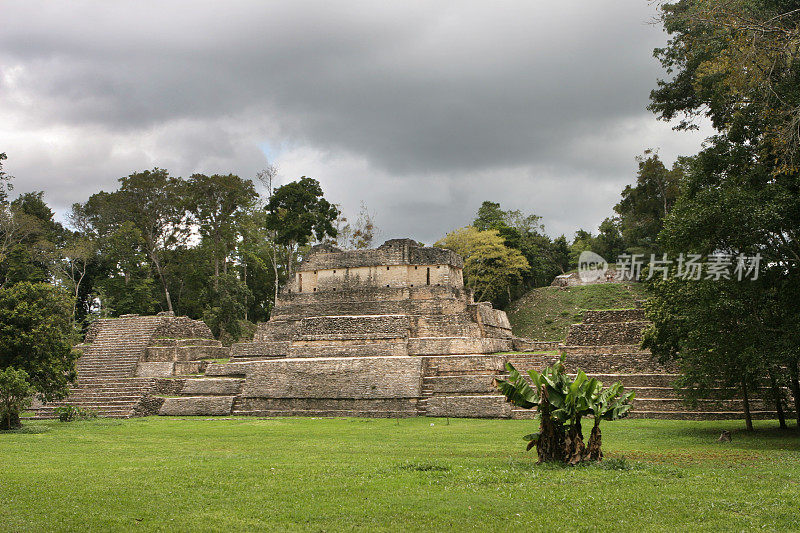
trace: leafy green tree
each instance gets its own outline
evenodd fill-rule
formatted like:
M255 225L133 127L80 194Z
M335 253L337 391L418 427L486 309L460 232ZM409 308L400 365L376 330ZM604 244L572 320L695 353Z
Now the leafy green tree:
M49 284L22 282L0 290L0 369L11 367L27 372L31 384L37 393L46 401L63 398L68 392L68 385L75 377L74 362L78 355L72 348L72 338L73 332L70 321L71 299L64 291Z
M797 158L800 148L800 57L800 12L796 1L756 0L682 0L661 5L661 21L670 38L666 46L655 51L669 77L658 81L658 88L652 91L650 108L663 120L681 119L678 129L696 129L696 119L701 116L708 118L717 130L726 134L735 142L747 142L756 147L759 157L772 160L774 172L797 172Z
M521 279L523 272L529 269L528 262L518 250L506 246L503 239L496 230L480 231L472 225L452 232L437 242L434 246L451 249L464 258L464 269L465 285L472 290L477 301L490 300L494 302L507 295L512 285Z
M33 387L28 383L29 375L23 370L18 370L12 367L8 367L0 371L0 428L10 430L20 427L20 413L31 404L32 398L34 392Z
M558 244L552 241L544 232L544 227L541 223L541 217L533 214L526 215L518 210L503 210L498 202L485 201L479 209L473 226L481 231L496 230L508 247L518 250L526 258L530 268L521 275L519 282L513 285L508 292L508 298L518 297L531 288L550 284L555 275L562 273L566 265L562 265L563 259L559 255Z
M56 249L62 245L68 234L62 226L54 220L54 214L44 201L42 192L24 193L8 204L0 206L0 240L0 286L26 281L33 282L44 282L49 280L56 265L57 257Z
M639 253L647 255L657 252L656 239L663 226L663 221L670 211L678 196L683 175L682 163L677 161L672 170L667 169L656 154L646 150L645 157L637 157L639 169L635 186L628 185L622 192L622 200L613 208L619 217L619 224L626 249L631 253Z
M214 268L214 289L218 291L218 281L222 264L222 271L227 274L229 256L235 248L240 234L238 230L244 215L253 207L257 195L253 183L232 174L224 175L214 175L194 174L187 181L188 198L187 203L194 222L198 225L201 236L210 250Z
M117 191L111 193L101 192L94 195L81 208L97 236L113 233L127 223L138 231L141 238L140 249L146 256L155 278L160 282L167 310L174 310L168 287L170 283L166 267L166 258L171 250L186 244L189 234L189 228L186 222L185 199L185 182L178 178L172 178L166 170L156 168L135 173L119 179L120 187Z
M240 321L244 319L246 311L246 302L252 296L245 283L232 273L219 275L218 291L215 297L217 305L206 311L204 319L216 336L223 335L222 341L235 342L240 338L242 330Z
M266 207L266 227L274 232L276 243L287 247L288 252L287 263L287 273L291 277L293 258L299 246L308 244L313 237L320 242L327 236L336 237L335 221L339 214L338 209L324 198L322 188L317 180L303 176L299 180L276 188Z
M711 280L693 285L687 282L657 283L649 314L656 324L645 339L653 351L678 360L700 384L740 376L742 395L758 384L759 376L775 375L777 385L788 382L793 390L800 391L797 379L799 346L795 330L800 321L794 295L800 294L800 254L797 168L791 162L798 149L796 111L800 98L800 56L796 53L799 15L797 2L686 0L662 5L662 21L671 38L666 47L655 52L670 75L651 94L651 109L664 119L683 118L680 128L691 128L695 117L705 115L719 132L706 141L704 149L684 165L686 175L678 200L665 221L658 243L666 252L723 253L733 255L761 256L758 281Z
M598 234L594 239L592 250L604 258L610 263L614 263L619 255L625 252L624 240L619 227L619 220L616 218L606 218L599 226Z

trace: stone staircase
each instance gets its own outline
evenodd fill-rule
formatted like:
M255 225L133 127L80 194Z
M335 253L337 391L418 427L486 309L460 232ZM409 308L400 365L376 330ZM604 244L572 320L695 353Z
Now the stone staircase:
M143 397L151 391L155 380L148 378L94 378L77 383L75 387L71 387L68 398L61 402L54 402L43 405L36 410L35 418L57 418L56 408L69 404L93 411L99 416L117 418L127 418L135 415Z
M131 377L135 375L137 365L144 355L157 329L162 323L162 317L154 316L124 316L117 319L101 319L97 334L92 343L82 345L83 354L78 360L76 366L79 383L87 383L94 380L122 379Z
M65 400L36 406L34 418L52 418L57 416L56 409L61 406L71 405L95 412L98 416L124 418L154 413L151 394L156 383L155 377L141 372L143 366L147 370L148 357L161 361L180 359L176 362L154 363L171 365L169 371L173 374L175 365L185 365L188 371L201 364L197 359L221 356L223 351L204 323L166 313L154 316L123 315L119 318L98 320L90 327L84 344L78 346L83 353L76 363L77 379Z

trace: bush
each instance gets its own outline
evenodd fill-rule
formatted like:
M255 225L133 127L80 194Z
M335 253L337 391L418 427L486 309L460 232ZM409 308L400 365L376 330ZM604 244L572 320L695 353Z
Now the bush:
M68 422L76 420L83 420L97 417L98 416L96 411L89 409L85 409L78 406L69 404L57 407L55 410L56 415L61 422Z
M19 416L21 411L30 405L34 391L29 382L29 375L23 370L18 370L12 367L8 367L0 373L0 427L6 429L14 429L21 426Z

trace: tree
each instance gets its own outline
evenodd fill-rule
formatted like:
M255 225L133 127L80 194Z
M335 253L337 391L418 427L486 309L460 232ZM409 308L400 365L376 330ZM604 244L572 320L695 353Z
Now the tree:
M141 237L140 247L161 285L167 309L173 311L173 305L168 288L170 283L165 263L168 252L186 243L189 233L185 210L185 182L178 178L172 178L165 169L155 168L132 174L119 179L120 188L112 193L101 192L93 195L82 208L96 235L104 235L112 233L127 223L138 231Z
M303 176L300 180L281 186L275 190L266 207L266 227L275 233L275 242L287 247L288 252L287 263L287 274L292 276L292 260L298 246L307 245L312 237L320 241L327 236L336 237L336 231L333 224L339 214L338 209L324 198L322 188L317 180Z
M696 129L695 118L705 115L716 129L729 135L737 142L751 142L758 147L759 156L772 161L774 172L797 172L797 157L800 146L800 74L800 10L796 1L753 0L683 0L661 5L661 22L671 38L666 47L657 49L655 53L670 76L668 80L659 80L657 89L652 91L650 108L663 120L681 119L678 129Z
M214 299L218 304L206 311L204 319L211 329L215 336L228 336L222 340L237 341L242 333L240 320L244 319L246 311L246 302L252 295L246 285L233 273L219 275L218 289Z
M240 233L238 229L245 214L251 209L255 202L256 192L252 182L231 174L225 175L214 175L194 174L187 181L187 207L199 229L201 237L210 249L214 268L214 291L218 290L221 263L223 272L227 274L228 256L235 247Z
M4 370L0 370L0 428L5 429L14 429L20 427L19 416L23 409L30 405L34 393L33 388L28 381L28 373L23 370L18 370L13 367L9 367Z
M620 229L619 218L605 218L598 228L598 234L594 239L592 251L604 258L610 263L615 262L617 257L625 252L625 244Z
M727 380L739 375L746 408L748 388L758 384L759 376L776 375L776 384L788 382L793 390L800 392L797 380L799 345L795 331L800 319L793 295L800 293L800 219L798 173L793 161L798 149L797 120L800 90L800 57L797 53L800 12L796 3L759 0L686 0L662 5L662 23L671 37L666 47L655 51L670 76L651 93L651 108L662 120L684 117L679 128L693 128L693 119L704 114L719 132L707 140L704 149L684 165L686 174L678 200L665 221L658 243L665 251L705 254L720 253L761 257L758 282L725 280L698 284L658 283L648 313L656 324L645 339L653 351L678 360L683 366L694 370L695 381ZM798 413L800 394L794 394Z
M28 381L29 377L27 373L23 370L18 370L12 367L8 367L0 371L0 428L9 430L20 427L20 412L30 405L34 391Z
M639 169L635 186L628 185L622 192L622 200L613 208L619 216L619 224L625 247L630 252L648 255L657 251L655 246L657 237L662 228L664 218L668 215L678 196L680 184L683 174L683 169L680 162L676 162L671 171L667 169L656 154L646 150L645 157L637 157Z
M496 230L508 247L519 251L527 260L529 267L507 293L509 304L512 297L518 297L531 288L550 284L555 275L562 273L566 265L562 265L557 244L544 233L544 227L541 223L541 217L534 214L524 214L518 210L503 210L499 203L484 200L472 225L481 231Z
M464 258L464 274L466 286L474 292L477 301L490 300L494 301L509 291L512 284L521 279L522 273L529 269L529 264L519 251L507 246L496 230L480 231L472 225L452 232L437 242L434 246L451 249Z
M24 281L35 282L48 282L57 261L56 249L62 245L68 233L61 225L53 219L54 214L44 201L42 192L24 193L8 204L0 204L0 287Z
M56 265L60 281L72 292L72 321L76 322L78 306L84 281L90 271L90 265L96 258L96 242L79 234L70 238L58 251L58 257Z
M74 363L78 355L72 348L72 330L70 322L70 297L63 290L44 283L21 282L7 288L0 289L0 369L12 367L26 372L35 391L46 401L64 398L68 392L68 384L75 379Z

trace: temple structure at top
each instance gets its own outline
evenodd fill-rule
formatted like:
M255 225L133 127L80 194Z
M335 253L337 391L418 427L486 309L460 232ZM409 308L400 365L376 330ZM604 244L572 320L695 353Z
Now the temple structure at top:
M511 328L506 314L485 302L474 303L470 291L464 288L461 257L450 250L423 246L410 239L391 239L376 249L343 251L327 244L315 246L297 267L294 277L279 297L269 321L259 325L252 342L233 345L233 358L257 359L279 357L320 357L479 354L510 350L512 346Z
M449 249L423 247L411 239L391 239L376 249L343 251L331 245L319 245L313 248L311 253L298 267L292 284L286 291L305 292L359 290L367 288L405 288L433 286L463 288L462 258Z

